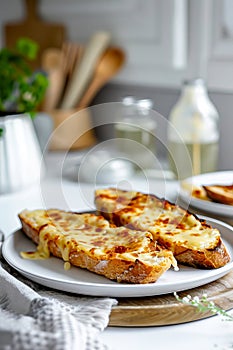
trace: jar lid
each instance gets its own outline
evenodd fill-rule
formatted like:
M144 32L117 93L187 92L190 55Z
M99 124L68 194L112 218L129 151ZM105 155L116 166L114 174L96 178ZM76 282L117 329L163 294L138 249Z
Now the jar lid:
M150 99L140 99L142 100L138 100L137 104L139 108L143 109L147 109L147 110L151 109L153 105L153 101Z
M126 159L120 155L115 154L112 152L105 150L100 149L96 150L85 156L79 167L79 179L82 181L91 183L106 184L116 183L123 180L128 179L132 177L134 173L134 168L133 164L130 160Z
M134 104L135 102L135 98L132 96L127 96L122 99L122 103L126 106L129 106Z

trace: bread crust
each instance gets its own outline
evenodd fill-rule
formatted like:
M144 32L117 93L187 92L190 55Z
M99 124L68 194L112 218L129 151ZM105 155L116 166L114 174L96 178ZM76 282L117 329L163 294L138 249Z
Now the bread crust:
M221 267L227 264L230 260L228 253L224 244L220 238L218 245L213 249L205 249L201 251L200 250L186 249L181 246L175 246L172 250L175 257L179 263L197 268L204 268L208 269L217 268ZM168 244L167 247L168 249Z
M93 272L104 276L112 280L116 280L117 282L121 282L137 284L143 284L156 282L163 273L170 268L173 255L168 251L168 256L160 261L159 263L154 265L146 264L140 260L140 255L133 261L125 260L116 256L111 257L107 255L103 258L98 258L95 254L94 249L89 251L88 253L77 246L76 247L72 246L69 252L68 259L67 261L71 264L75 266L87 269ZM18 215L22 224L22 230L32 241L38 245L40 240L40 232L44 229L46 225L35 228L24 212L23 212ZM47 229L46 236L49 251L54 257L62 258L62 252L58 243L59 237L56 239L51 235ZM155 251L155 244L152 240L149 247L152 255Z
M138 215L136 210L142 210L151 199L153 199L156 206L164 209L170 212L174 211L175 215L179 215L180 212L185 217L192 216L195 220L199 221L203 229L213 229L205 221L201 220L195 215L168 201L151 194L144 194L139 192L135 192L131 199L127 192L127 191L116 190L119 197L117 198L118 208L115 204L115 211L114 208L114 203L109 203L108 192L114 191L115 189L96 190L95 201L98 213L102 215L113 223L118 226L125 225L133 229L143 229L140 223L140 214L137 221L133 220L134 212ZM189 244L184 244L178 240L177 241L169 240L169 234L167 237L160 235L156 229L156 224L154 225L145 225L145 229L153 234L155 239L160 244L172 251L175 257L179 263L199 268L218 268L224 266L230 261L230 257L222 240L219 233L214 241L214 245L207 248L200 249ZM127 201L123 199L125 192L127 196ZM124 215L129 211L129 215Z
M233 185L212 185L208 186L203 186L204 189L207 195L207 197L216 202L217 202L228 205L233 205Z

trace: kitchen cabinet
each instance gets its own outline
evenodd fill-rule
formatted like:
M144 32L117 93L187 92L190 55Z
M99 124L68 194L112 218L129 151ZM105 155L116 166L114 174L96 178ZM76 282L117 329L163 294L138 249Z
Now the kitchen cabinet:
M125 49L127 56L127 62L125 67L115 79L117 83L156 85L175 85L183 79L185 70L187 66L187 0L124 0L112 1L100 0L96 1L86 0L68 0L65 2L61 0L53 1L49 0L41 2L41 10L45 18L51 19L51 17L58 20L62 18L68 28L70 39L85 42L95 30L106 30L111 32L114 45L119 45Z
M231 21L233 14L233 5L232 0L106 0L39 0L38 5L40 15L45 19L64 23L67 28L69 40L85 43L94 31L105 30L112 32L112 42L124 48L127 55L127 63L119 75L113 80L117 83L146 86L169 87L179 88L184 79L201 76L208 82L208 88L216 91L233 92L233 31ZM19 0L11 0L2 6L0 17L1 33L3 33L3 26L5 22L22 19L23 15L23 1L21 6ZM2 34L0 45L4 43Z
M95 1L91 0L69 0L65 2L61 0L41 0L41 10L44 17L60 20L62 18L68 28L70 40L86 41L93 31L102 29L111 31L114 44L122 46L126 51L128 59L125 68L115 79L116 83L166 87L180 87L182 81L186 79L201 76L207 81L209 89L224 92L233 92L233 30L232 26L233 10L233 0L120 0L116 1L102 0Z

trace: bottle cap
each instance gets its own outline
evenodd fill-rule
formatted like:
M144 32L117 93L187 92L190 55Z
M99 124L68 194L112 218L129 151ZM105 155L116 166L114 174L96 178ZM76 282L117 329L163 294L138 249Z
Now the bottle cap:
M197 77L199 78L195 78L186 80L183 81L183 85L205 85L204 79Z

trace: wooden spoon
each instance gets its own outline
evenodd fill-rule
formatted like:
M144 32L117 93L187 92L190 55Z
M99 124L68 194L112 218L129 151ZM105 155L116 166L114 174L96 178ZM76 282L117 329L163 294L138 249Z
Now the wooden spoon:
M57 107L63 91L65 81L65 77L63 67L63 63L64 57L63 53L60 49L54 48L48 48L43 52L42 57L42 68L47 72L49 80L49 86L46 92L42 107L44 111L49 111Z
M93 78L89 86L78 104L77 108L86 108L90 103L93 99L97 93L106 83L108 81L121 69L125 61L125 54L123 50L116 47L112 47L107 49L99 61L96 67Z

